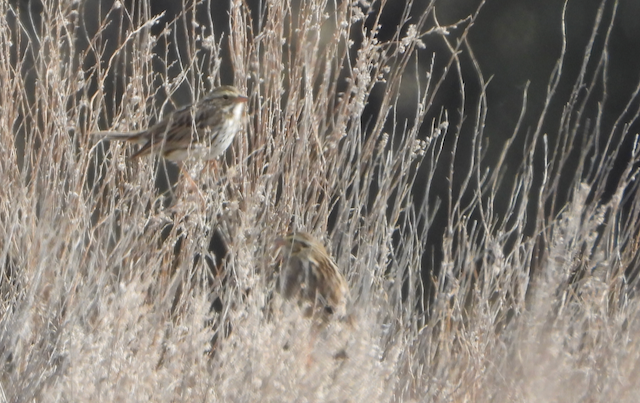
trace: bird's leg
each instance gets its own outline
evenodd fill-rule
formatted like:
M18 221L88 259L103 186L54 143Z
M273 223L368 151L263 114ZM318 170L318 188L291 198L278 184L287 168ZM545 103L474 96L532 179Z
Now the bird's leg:
M220 186L221 178L219 174L220 172L220 168L217 159L215 159L207 161L207 169L209 172L213 172L213 182L216 183L216 187Z
M206 206L206 200L204 196L200 190L198 186L191 176L187 170L185 165L184 162L179 164L180 169L183 175L193 189L197 192L201 199L204 205Z

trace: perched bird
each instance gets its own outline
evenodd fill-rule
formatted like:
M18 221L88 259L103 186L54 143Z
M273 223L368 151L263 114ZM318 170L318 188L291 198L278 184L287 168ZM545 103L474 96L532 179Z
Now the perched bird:
M276 241L277 251L282 261L280 277L280 291L286 299L297 299L300 304L305 305L305 316L317 315L326 320L331 316L346 317L346 304L349 297L349 291L347 283L339 269L322 244L305 232L294 232Z
M204 160L213 160L223 153L230 145L236 133L241 130L245 119L245 108L248 98L240 93L234 86L222 86L214 89L206 96L194 104L187 105L170 113L165 119L146 129L134 132L123 132L101 131L93 135L109 140L123 140L140 144L141 148L134 153L131 158L148 155L160 155L168 160L177 162L192 158Z

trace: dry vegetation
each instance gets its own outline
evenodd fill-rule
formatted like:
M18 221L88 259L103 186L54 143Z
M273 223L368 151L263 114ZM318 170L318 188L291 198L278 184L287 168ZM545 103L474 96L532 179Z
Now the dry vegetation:
M44 6L41 27L30 26L20 11L1 2L0 47L0 151L0 401L461 401L636 401L639 390L638 303L635 295L640 227L640 202L635 180L638 149L621 177L611 178L611 170L638 112L637 90L613 126L603 127L599 105L606 102L607 52L585 49L584 69L578 77L563 78L564 48L549 84L547 102L536 127L516 127L499 160L486 161L484 122L490 106L485 96L467 100L463 82L487 84L480 71L465 77L459 64L475 62L468 41L475 15L448 27L438 26L432 6L399 27L395 36L381 40L376 19L385 3L306 1L267 0L253 15L244 2L231 0L229 35L212 37L210 23L193 23L190 10L174 21L151 15L144 0L127 10L118 2L102 11L79 2L61 0ZM143 127L220 82L220 69L233 68L236 85L250 95L248 128L216 168L193 162L186 164L199 189L180 179L171 190L162 185L165 163L148 158L130 161L131 145L97 143L87 134L98 129ZM307 319L275 294L273 241L289 229L307 230L323 240L346 275L352 291L354 324L336 322L315 336ZM542 132L560 78L576 80L572 98L553 103L564 110L552 138ZM447 77L457 80L463 100L456 110L445 110L433 100ZM594 25L593 43L606 46L616 4L606 4ZM515 151L523 154L522 166L507 169L504 158ZM179 60L170 63L172 45L186 37ZM432 54L430 43L446 43L448 54ZM227 253L212 253L210 244L226 243ZM369 100L373 88L383 88L383 99ZM570 182L567 204L557 195ZM437 193L433 183L448 183L447 192ZM505 212L495 208L498 199L509 200ZM474 151L469 155L456 154L461 145ZM152 26L167 27L158 35L151 35ZM614 196L602 198L608 183ZM518 138L525 148L510 147ZM434 263L435 248L443 258ZM438 216L444 227L433 227ZM421 266L432 270L421 277Z

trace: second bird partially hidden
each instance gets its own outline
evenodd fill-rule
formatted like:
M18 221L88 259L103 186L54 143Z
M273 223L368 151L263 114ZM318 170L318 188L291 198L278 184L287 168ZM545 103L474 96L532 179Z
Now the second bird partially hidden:
M280 277L280 291L286 299L297 299L303 307L306 316L316 315L325 320L335 315L339 318L344 318L346 314L346 306L349 295L349 288L339 269L322 244L305 232L295 232L277 240L276 245L282 261Z

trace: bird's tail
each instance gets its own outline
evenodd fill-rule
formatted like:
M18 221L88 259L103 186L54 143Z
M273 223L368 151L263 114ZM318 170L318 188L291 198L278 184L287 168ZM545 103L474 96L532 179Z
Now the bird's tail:
M146 144L147 140L143 135L145 132L143 129L142 131L132 132L123 132L105 131L101 131L92 133L92 136L98 139L112 140L119 141L127 141L136 143L142 145Z

